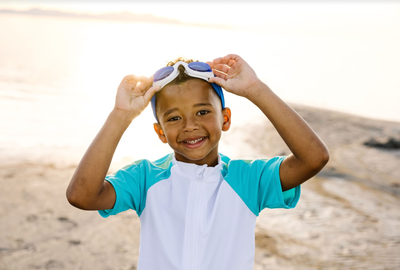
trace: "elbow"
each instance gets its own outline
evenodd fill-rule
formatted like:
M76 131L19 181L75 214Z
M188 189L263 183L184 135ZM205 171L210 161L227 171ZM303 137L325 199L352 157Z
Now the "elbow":
M328 151L327 147L323 147L319 152L316 159L315 159L313 167L315 172L317 173L323 169L328 162L330 158L329 149Z
M84 210L91 210L87 207L86 207L84 202L81 202L83 201L77 198L78 197L72 196L67 194L67 201L73 206L79 209Z
M311 174L315 175L323 169L328 162L330 158L330 155L328 150L325 146L317 150L315 148L311 155L309 155L306 163L304 163L308 168Z
M66 192L66 196L67 200L71 205L75 207L79 208L81 207L77 207L80 205L78 198L70 188L68 188Z
M330 158L330 154L328 149L325 145L324 150L321 156L321 160L323 164L323 166L321 167L323 167L328 163Z
M87 207L85 207L85 203L84 202L81 198L83 197L75 191L70 187L68 187L68 188L66 191L66 198L69 203L73 206L80 209L85 210L87 210Z

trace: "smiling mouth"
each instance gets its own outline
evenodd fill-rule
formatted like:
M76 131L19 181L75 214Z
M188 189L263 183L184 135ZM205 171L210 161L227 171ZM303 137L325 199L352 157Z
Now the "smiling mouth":
M189 144L195 144L205 139L205 137L201 137L203 138L195 139L197 140L184 141L182 142Z
M208 137L202 137L200 138L189 140L182 141L182 143L186 148L191 149L196 149L202 146L206 141Z

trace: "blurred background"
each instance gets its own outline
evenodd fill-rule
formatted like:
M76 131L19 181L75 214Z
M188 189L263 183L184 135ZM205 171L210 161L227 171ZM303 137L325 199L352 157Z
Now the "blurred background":
M264 209L256 221L254 270L273 269L400 269L400 105L400 1L247 1L240 3L233 1L169 2L155 1L0 1L0 270L41 269L136 269L139 251L140 220L133 210L103 220L95 211L82 211L69 205L65 197L65 190L80 159L113 108L116 90L123 77L128 74L150 76L168 62L180 56L206 62L231 53L240 55L253 67L259 77L277 94L299 112L329 147L331 159L323 171L302 185L302 194L298 206L294 210ZM232 109L232 128L222 136L219 151L232 158L268 158L275 155L289 155L289 150L265 116L247 100L225 92L226 104ZM129 127L117 148L110 172L137 159L157 159L171 151L168 146L160 142L153 130L154 119L150 106Z
M80 157L103 123L112 108L117 87L124 76L130 74L150 76L169 61L179 56L206 61L232 53L240 55L254 68L259 77L271 87L285 101L385 120L400 121L400 15L400 3L393 1L325 1L321 3L314 1L283 1L238 3L218 2L179 2L166 3L155 1L145 2L45 1L0 1L0 154L2 162L9 162L23 155L28 159L50 159L62 152L60 159L76 159ZM170 150L160 142L153 132L151 108L147 108L126 132L113 160L126 157L155 159ZM226 93L227 105L233 110L233 125L239 127L251 121L257 122L263 115L246 100Z

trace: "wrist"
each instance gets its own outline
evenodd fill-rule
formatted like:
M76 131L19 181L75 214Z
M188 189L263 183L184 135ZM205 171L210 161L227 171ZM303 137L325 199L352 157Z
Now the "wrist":
M126 111L114 108L111 112L109 116L112 119L120 124L126 125L129 126L129 125L133 120L133 119L137 117L137 115L136 115L131 112Z
M248 99L251 101L254 101L260 98L260 95L262 95L266 93L266 92L270 92L272 91L265 83L260 80L258 80L252 84L248 89L246 97Z

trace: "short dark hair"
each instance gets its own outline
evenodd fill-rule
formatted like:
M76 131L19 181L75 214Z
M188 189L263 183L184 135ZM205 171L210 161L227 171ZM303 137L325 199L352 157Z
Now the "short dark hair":
M164 87L168 85L177 85L185 82L190 80L197 79L199 78L196 78L192 77L187 74L186 74L184 66L180 65L178 68L179 74L177 77L166 85ZM176 63L180 61L184 62L188 64L194 62L200 62L197 60L189 59L182 57L175 58L177 59L168 62L166 66L172 66L176 64ZM155 107L157 107L157 100L156 98ZM159 93L158 91L155 95L157 96Z
M178 68L179 74L175 79L167 84L168 85L173 85L180 84L192 79L197 79L186 74L185 69L181 64ZM187 59L183 57L179 57L174 60L167 63L167 66L172 66L176 64L176 63L180 61L184 62L188 64L192 62L199 62L198 60L188 59Z

